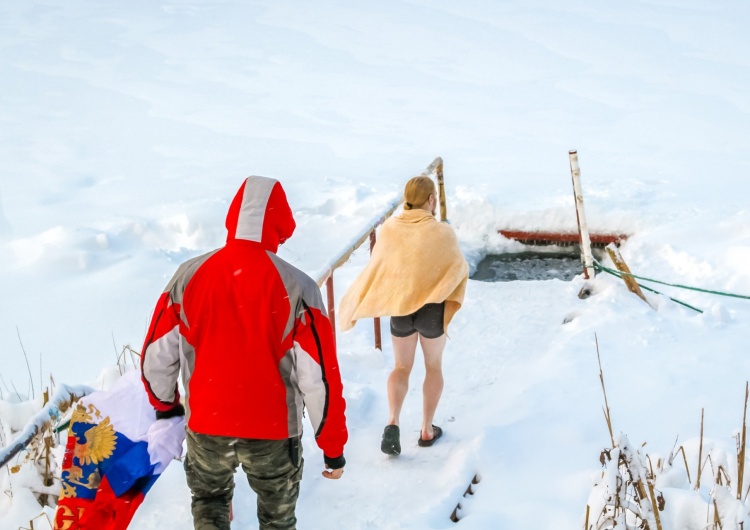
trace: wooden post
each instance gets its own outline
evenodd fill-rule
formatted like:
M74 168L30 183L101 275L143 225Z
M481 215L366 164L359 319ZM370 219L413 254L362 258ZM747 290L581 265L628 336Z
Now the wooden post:
M630 291L638 296L653 308L636 281L631 275L631 271L620 254L618 250L611 245L607 245L606 249L611 259L619 271L625 273L621 277Z
M440 209L441 221L447 221L447 210L445 192L444 182L443 163L442 159L439 159L439 162L436 168L436 176L438 184L438 193L439 197Z
M328 317L331 324L333 335L335 345L336 341L336 326L335 317L334 294L334 288L333 273L332 271L326 282L327 297L328 307Z
M589 279L593 278L595 274L593 266L593 258L589 233L585 216L584 205L577 151L572 149L569 153L570 166L573 184L577 219L580 237L580 241L584 271L584 278Z
M382 341L381 322L379 317L374 317L374 334L375 348L382 351ZM370 255L372 255L373 250L376 243L376 232L374 229L370 234Z

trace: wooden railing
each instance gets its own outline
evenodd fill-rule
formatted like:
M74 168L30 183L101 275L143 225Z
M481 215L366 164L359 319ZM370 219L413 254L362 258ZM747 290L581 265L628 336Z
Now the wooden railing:
M335 304L334 285L334 271L346 263L354 252L368 239L370 240L370 254L376 243L376 229L389 217L393 214L403 201L403 195L389 204L378 214L372 218L358 234L353 242L347 245L327 263L315 278L319 287L325 284L327 293L327 306L328 314L334 333L334 339L336 336ZM444 222L447 218L443 176L443 159L438 156L421 174L429 177L435 173L438 184L441 218ZM375 317L374 323L375 348L382 351L382 337L380 323L380 318Z

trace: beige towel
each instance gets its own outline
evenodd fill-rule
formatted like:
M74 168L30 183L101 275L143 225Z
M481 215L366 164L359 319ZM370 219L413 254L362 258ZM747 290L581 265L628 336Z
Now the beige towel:
M339 307L338 314L341 331L352 329L358 319L385 316L402 316L412 314L427 303L445 303L444 330L462 305L468 277L468 265L459 248L455 233L449 225L439 222L427 210L405 210L401 215L389 218L381 228L370 261L343 297Z

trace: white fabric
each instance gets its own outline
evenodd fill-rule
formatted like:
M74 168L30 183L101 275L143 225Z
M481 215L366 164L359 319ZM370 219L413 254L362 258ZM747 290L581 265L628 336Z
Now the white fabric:
M161 473L173 459L181 456L183 443L185 436L185 417L178 417L157 421L154 410L150 403L138 371L132 371L121 376L110 389L93 393L81 399L80 403L90 414L90 406L96 407L100 415L92 414L92 418L96 423L107 417L115 430L135 442L147 441L151 464L157 464L156 473Z
M174 417L169 419L156 420L149 429L147 437L148 441L148 450L152 464L156 464L155 473L159 474L163 472L171 461L175 458L179 458L182 454L183 443L185 438L185 422L184 417Z

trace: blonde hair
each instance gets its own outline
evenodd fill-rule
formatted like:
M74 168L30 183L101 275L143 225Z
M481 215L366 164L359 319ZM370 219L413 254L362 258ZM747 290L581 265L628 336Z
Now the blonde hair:
M431 195L436 194L436 188L434 183L430 177L424 176L417 176L410 179L405 186L404 195L405 204L403 209L408 210L420 207L426 203Z

